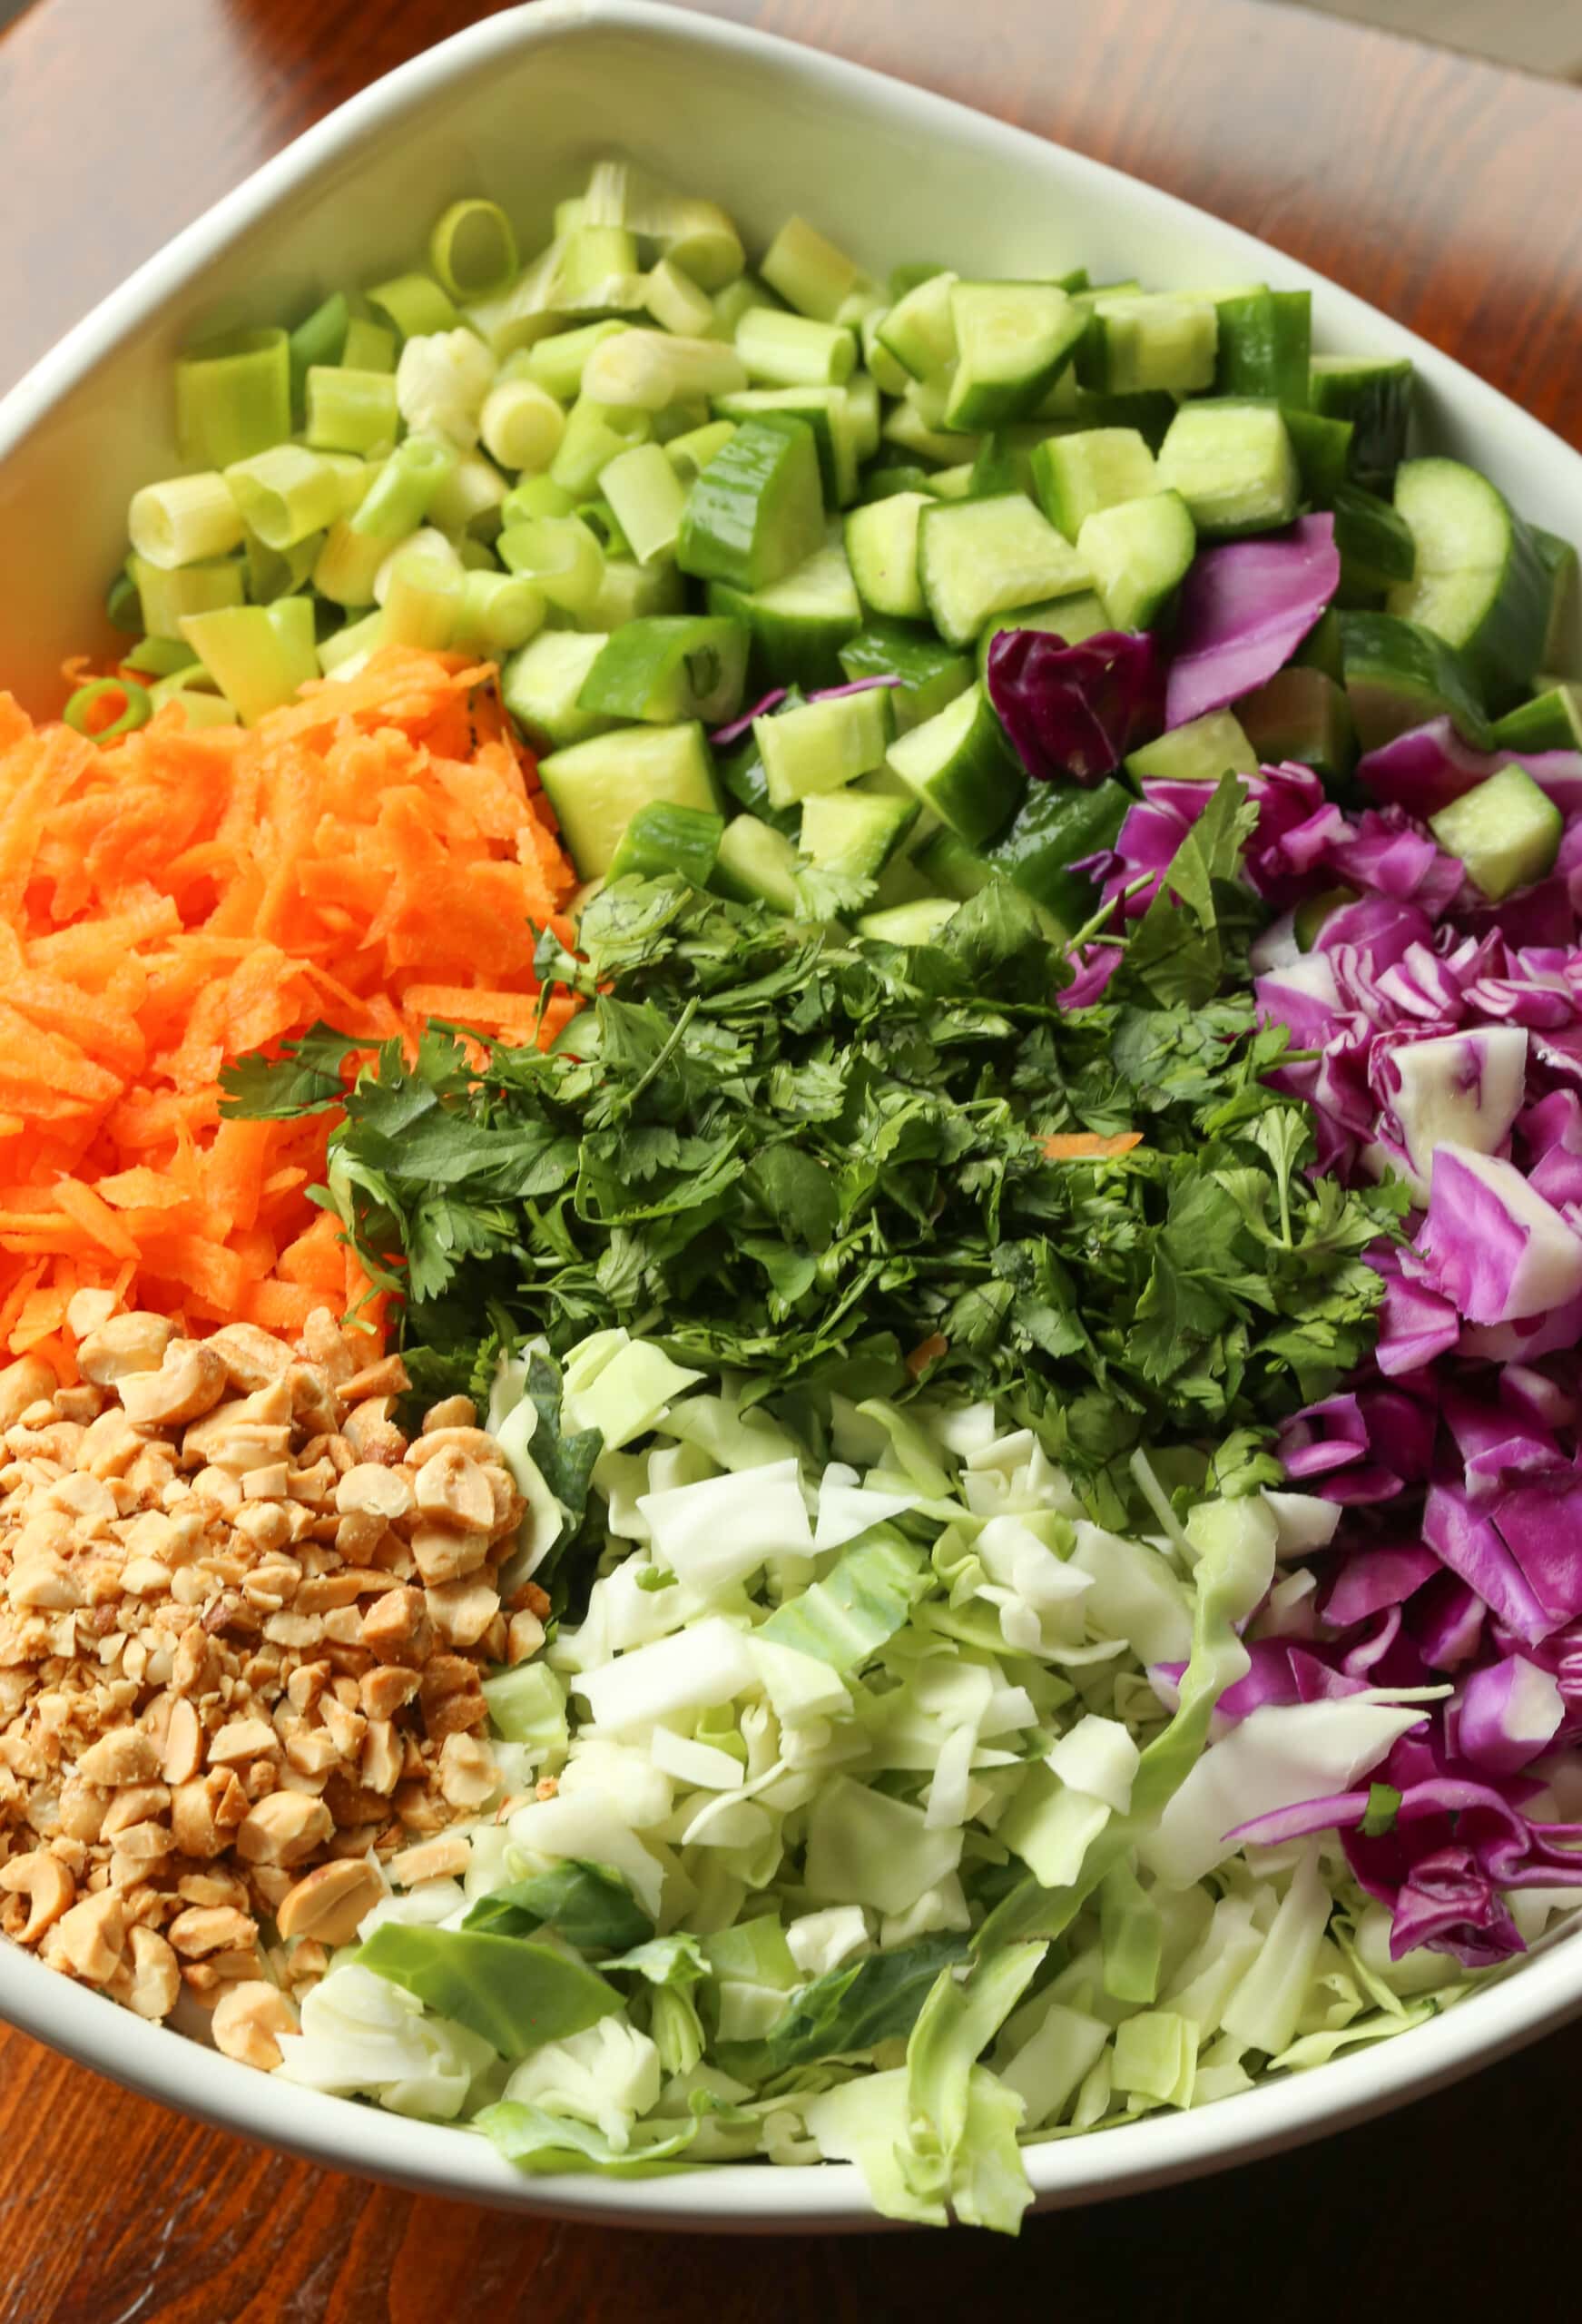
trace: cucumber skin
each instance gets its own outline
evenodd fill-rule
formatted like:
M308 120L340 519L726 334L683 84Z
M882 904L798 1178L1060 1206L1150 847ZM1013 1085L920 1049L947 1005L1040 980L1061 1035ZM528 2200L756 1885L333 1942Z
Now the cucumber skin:
M1374 490L1387 491L1406 452L1413 401L1414 374L1410 359L1397 364L1371 366L1364 363L1359 371L1310 370L1308 402L1314 413L1351 422L1349 471L1355 480Z
M675 560L682 570L702 579L722 581L749 592L783 577L819 547L823 532L821 490L813 431L803 422L762 419L745 423L698 478L689 499ZM785 556L780 545L762 539L757 517L762 498L797 502L796 555Z
M709 885L725 825L723 816L705 811L653 803L639 809L623 834L609 870L609 879L633 874L646 879L678 873L696 888Z
M1216 302L1219 320L1218 351L1214 391L1218 396L1270 398L1299 409L1307 403L1311 343L1311 292L1277 292L1263 288Z
M1460 656L1443 639L1419 625L1385 613L1352 612L1340 615L1345 684L1362 748L1367 752L1440 714L1449 714L1462 738L1480 749L1488 747L1489 723L1470 676Z
M1113 845L1135 797L1125 784L1111 777L1090 788L1059 783L1033 783L1013 821L982 853L990 869L1007 877L1069 930L1080 926L1095 908L1097 891L1088 875L1073 871L1070 866Z
M1509 547L1497 591L1469 637L1451 642L1489 714L1498 716L1524 699L1541 661L1549 625L1552 585L1530 527L1480 474L1478 481L1498 499L1509 525ZM1398 498L1410 469L1414 475L1428 468L1462 468L1461 463L1424 460L1403 464L1395 482ZM1386 609L1413 618L1395 603L1400 592L1392 589Z

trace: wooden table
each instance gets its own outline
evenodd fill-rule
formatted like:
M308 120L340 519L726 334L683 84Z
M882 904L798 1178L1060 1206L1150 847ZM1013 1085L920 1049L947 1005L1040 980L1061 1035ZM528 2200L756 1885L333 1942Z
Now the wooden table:
M666 2324L666 2319L929 2319L981 2310L987 2288L1010 2309L1190 2318L1244 2311L1303 2324L1359 2296L1381 2312L1507 2313L1561 2281L1539 2239L1571 2215L1573 2096L1582 2081L1582 2028L1403 2114L1216 2181L1033 2224L1015 2248L968 2236L722 2243L516 2221L324 2173L162 2113L13 2034L0 2034L0 2324ZM723 13L925 83L1154 180L1263 235L1389 309L1582 443L1582 94L1260 0L719 0ZM12 231L0 239L0 388L172 231L354 89L488 9L444 0L39 0L0 43L0 138Z

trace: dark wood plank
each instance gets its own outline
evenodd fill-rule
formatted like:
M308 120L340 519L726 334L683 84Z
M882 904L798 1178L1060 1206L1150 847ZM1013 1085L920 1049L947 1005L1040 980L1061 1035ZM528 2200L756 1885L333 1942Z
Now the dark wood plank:
M1553 2292L1544 2235L1568 2212L1570 2099L1582 2069L1579 2029L1403 2115L1216 2182L1034 2224L1013 2250L969 2236L721 2244L502 2217L327 2173L166 2114L7 2032L0 2032L0 2324L498 2324L825 2317L831 2324L980 2311L989 2295L1008 2309L1115 2308L1141 2314L1331 2318L1338 2298L1458 2316ZM721 0L716 10L934 86L1125 167L1247 226L1389 308L1582 443L1582 94L1257 0L1113 0L1087 9L1005 0L968 19L948 0ZM0 240L1 386L162 240L331 105L411 54L490 10L457 0L41 0L0 42L0 134L13 230Z

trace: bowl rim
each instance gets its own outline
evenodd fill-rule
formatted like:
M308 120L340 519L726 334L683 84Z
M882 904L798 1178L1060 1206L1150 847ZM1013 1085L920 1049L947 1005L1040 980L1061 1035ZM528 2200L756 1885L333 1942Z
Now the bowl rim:
M0 460L5 459L103 360L323 162L474 74L480 65L583 30L613 27L747 59L811 91L856 88L912 123L919 137L947 126L956 141L1012 145L1029 160L1057 153L1067 178L1186 222L1211 219L1216 241L1324 296L1324 320L1383 327L1430 380L1448 387L1473 426L1517 430L1548 458L1580 461L1569 446L1486 381L1322 274L1164 189L951 99L823 51L656 0L541 0L485 19L408 61L329 113L173 237L93 308L0 401ZM217 2126L287 2149L318 2164L491 2205L681 2230L757 2232L881 2227L855 2165L830 2162L801 2170L734 2162L646 2181L520 2174L477 2135L298 2087L237 2063L71 1981L9 1944L0 1943L0 2016L126 2087ZM1582 2014L1582 1944L1540 1947L1439 2017L1394 2038L1188 2113L1145 2116L1114 2136L1059 2138L1025 2150L1038 2209L1106 2199L1265 2157L1430 2093Z

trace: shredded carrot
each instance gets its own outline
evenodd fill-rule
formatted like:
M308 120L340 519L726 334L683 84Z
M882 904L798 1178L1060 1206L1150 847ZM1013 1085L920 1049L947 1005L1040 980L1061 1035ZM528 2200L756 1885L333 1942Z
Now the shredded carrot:
M417 1040L429 1017L447 1018L511 1041L552 1040L571 1010L563 998L541 1019L533 960L539 929L557 926L575 882L531 761L515 743L491 668L463 658L389 648L350 682L316 684L253 728L189 729L176 707L103 750L61 724L36 724L0 693L0 1360L31 1348L74 1376L74 1341L65 1312L76 1289L100 1287L172 1314L192 1331L234 1317L295 1333L315 1305L357 1308L376 1352L386 1306L307 1189L323 1176L329 1119L270 1124L221 1119L219 1076L224 1064L326 1020L362 1041Z
M1143 1142L1143 1133L1134 1131L1106 1136L1090 1132L1066 1133L1046 1137L1042 1142L1043 1152L1051 1160L1114 1159L1130 1152Z

